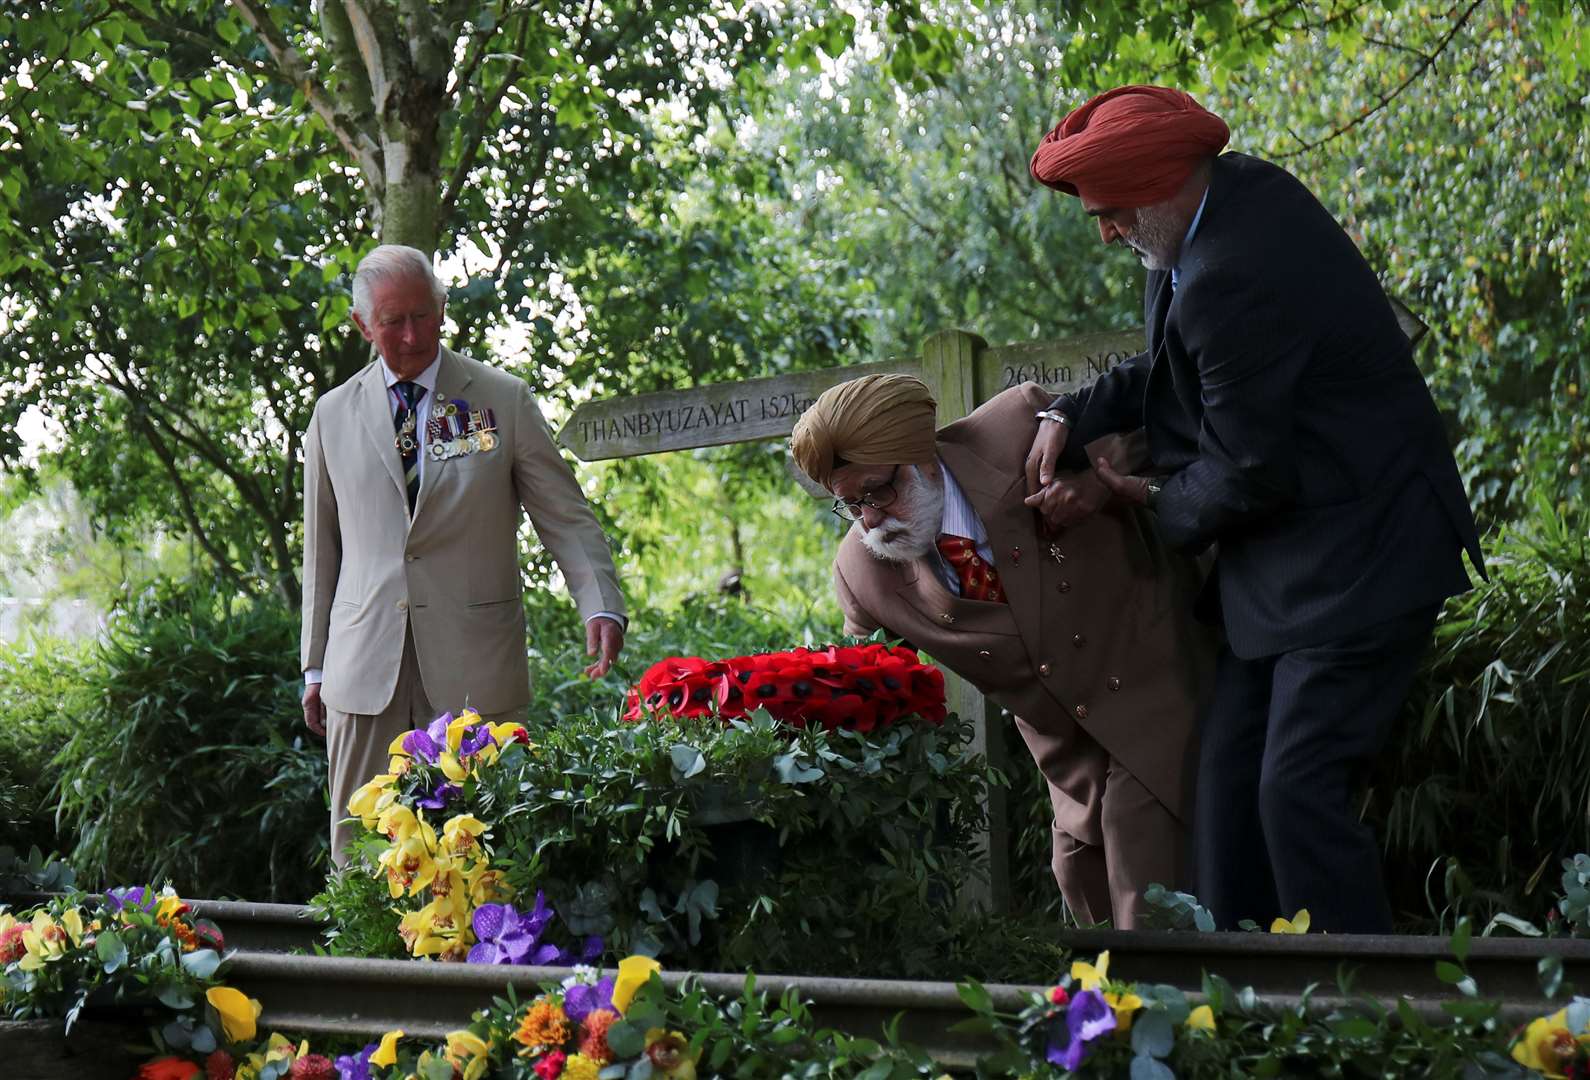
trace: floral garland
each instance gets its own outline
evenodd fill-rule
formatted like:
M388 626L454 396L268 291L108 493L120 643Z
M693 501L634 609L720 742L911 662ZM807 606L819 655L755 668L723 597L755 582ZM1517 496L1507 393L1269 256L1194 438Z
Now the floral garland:
M490 868L489 824L466 812L446 816L449 805L464 800L480 771L495 766L505 752L522 753L532 749L526 729L519 724L486 723L471 709L456 716L446 712L427 727L403 733L389 745L389 771L372 778L352 795L346 809L386 842L375 857L372 874L385 877L391 898L411 901L399 920L398 932L412 956L478 963L565 965L599 959L604 944L599 937L588 938L579 953L544 940L555 915L538 891L533 907L522 912L512 907L513 891L501 871ZM429 816L444 817L439 834Z
M938 668L923 664L912 649L876 643L754 654L709 662L697 657L671 657L653 664L629 693L624 719L631 722L663 716L682 718L715 715L732 720L760 707L792 727L818 726L867 732L913 715L935 725L946 717L944 676Z

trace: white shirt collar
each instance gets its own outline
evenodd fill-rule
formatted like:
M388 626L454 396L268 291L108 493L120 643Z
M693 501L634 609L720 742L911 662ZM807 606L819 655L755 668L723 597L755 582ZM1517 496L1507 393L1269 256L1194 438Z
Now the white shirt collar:
M984 526L969 500L954 478L953 474L940 458L938 462L944 483L944 507L940 533L966 537L973 540L980 548L985 545L987 538Z
M429 394L435 391L439 371L439 367L442 353L439 346L436 358L420 373L411 381L421 386ZM383 357L381 366L386 388L389 389L401 380L387 365Z

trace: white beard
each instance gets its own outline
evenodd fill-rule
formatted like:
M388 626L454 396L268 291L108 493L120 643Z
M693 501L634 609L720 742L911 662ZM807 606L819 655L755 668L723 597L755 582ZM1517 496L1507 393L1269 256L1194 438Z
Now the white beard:
M888 510L905 514L904 519L889 513L878 527L867 531L858 520L852 527L858 531L861 543L875 557L888 562L902 563L926 555L934 546L942 524L944 501L943 481L929 482L913 465L911 482L898 492L896 502Z

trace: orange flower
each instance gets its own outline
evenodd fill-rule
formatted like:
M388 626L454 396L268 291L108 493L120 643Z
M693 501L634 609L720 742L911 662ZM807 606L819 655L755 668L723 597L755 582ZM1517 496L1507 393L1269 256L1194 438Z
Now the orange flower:
M614 1056L607 1041L607 1031L617 1019L617 1014L607 1008L595 1010L586 1016L581 1025L581 1036L579 1046L580 1054L600 1064L604 1065L612 1061Z
M561 1006L544 995L531 1004L514 1036L515 1040L527 1047L542 1047L561 1048L571 1035L573 1028Z
M204 1075L201 1066L194 1062L172 1056L167 1056L145 1063L139 1070L136 1080L194 1080Z

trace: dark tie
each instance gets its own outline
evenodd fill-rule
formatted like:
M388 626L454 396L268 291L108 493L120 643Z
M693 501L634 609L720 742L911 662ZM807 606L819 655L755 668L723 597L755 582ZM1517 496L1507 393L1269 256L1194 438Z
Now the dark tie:
M394 384L399 394L399 402L394 418L395 440L403 466L409 510L412 515L416 502L420 484L419 467L417 418L415 414L415 403L425 391L419 384L409 381L400 381Z
M963 599L1001 603L1006 601L996 569L978 554L975 542L969 538L948 534L941 534L937 542L938 549L946 561L957 573Z

